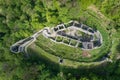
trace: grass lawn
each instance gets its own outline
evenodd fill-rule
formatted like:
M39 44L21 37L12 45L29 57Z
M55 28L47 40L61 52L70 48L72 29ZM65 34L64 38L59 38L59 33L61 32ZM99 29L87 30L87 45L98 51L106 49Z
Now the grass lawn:
M78 36L81 36L85 34L85 33L79 30L76 31L78 32L76 32Z
M59 58L46 52L41 48L34 43L30 45L27 50L28 50L28 52L33 54L34 55L35 53L36 56L40 56L44 58L48 59L56 63L58 63L58 60Z
M70 43L71 44L69 45L76 46L77 42L76 40L71 39Z
M45 51L51 54L61 57L75 60L79 60L81 57L82 50L80 48L76 48L65 45L64 44L56 43L47 38L46 38L42 35L40 35L37 39L35 43L35 44ZM76 56L77 53L77 57L73 57Z
M35 55L40 57L38 58L44 59L50 63L54 63L57 64L55 63L59 64L59 58L56 56L49 53L45 51L34 43L32 43L27 49L29 54ZM91 62L87 63L75 61L68 59L62 59L64 60L62 64L59 65L63 67L69 67L78 69L76 68L90 68L91 66L95 67L93 66L97 66L103 63L104 62Z
M64 37L58 36L57 35L56 41L58 42L62 42L63 38Z
M69 44L69 40L70 41L68 38L64 38L63 42L67 44Z

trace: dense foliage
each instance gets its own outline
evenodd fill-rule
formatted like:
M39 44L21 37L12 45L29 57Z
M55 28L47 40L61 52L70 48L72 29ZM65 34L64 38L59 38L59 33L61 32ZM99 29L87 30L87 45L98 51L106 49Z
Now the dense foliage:
M72 70L72 69L66 72L65 73L63 69L57 70L51 67L53 67L53 66L46 64L43 61L33 57L34 58L28 58L23 54L14 54L10 52L9 47L14 43L19 40L27 37L46 26L53 26L60 23L65 22L67 22L72 19L73 20L77 20L90 25L94 26L95 23L91 23L90 21L87 21L86 15L82 16L84 13L91 14L93 14L88 12L87 11L89 6L94 5L99 9L101 13L111 21L107 23L107 19L103 19L106 24L108 24L106 28L110 34L111 34L110 30L113 33L111 39L114 38L114 43L112 49L114 53L114 55L117 54L117 56L120 52L120 44L115 43L120 41L120 1L118 0L67 0L0 0L0 80L67 80L65 79L72 80L119 80L120 70L120 62L119 60L115 60L107 66L107 69L104 65L104 64L97 68L92 69L88 70L81 70L77 72L76 74L77 70ZM91 19L95 19L93 18L91 17ZM92 16L96 17L95 15Z

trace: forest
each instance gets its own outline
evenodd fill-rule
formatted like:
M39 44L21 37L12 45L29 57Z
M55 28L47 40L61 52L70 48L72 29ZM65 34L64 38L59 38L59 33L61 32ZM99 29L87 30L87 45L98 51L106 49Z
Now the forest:
M111 63L106 66L105 67L106 64L101 65L100 67L89 69L76 70L72 69L70 70L64 71L64 69L56 69L57 66L53 68L53 64L49 64L49 65L44 61L35 57L30 58L26 57L26 55L22 53L16 54L10 52L10 46L19 40L26 38L43 28L47 26L52 27L58 24L63 23L69 22L71 20L76 20L89 25L92 26L97 23L91 23L89 20L88 22L86 16L89 16L86 14L91 14L93 13L87 9L91 9L90 5L91 7L92 5L92 10L98 11L96 9L96 8L100 11L96 12L103 17L104 23L102 23L108 25L108 27L106 27L106 30L111 31L110 34L113 33L113 37L112 38L116 39L119 43L119 44L113 43L116 45L114 55L112 56L111 57L120 55L120 4L120 0L0 0L0 80L119 80L120 78L120 59L114 59L113 63ZM95 18L89 17L91 20ZM97 16L93 15L91 15L95 17Z

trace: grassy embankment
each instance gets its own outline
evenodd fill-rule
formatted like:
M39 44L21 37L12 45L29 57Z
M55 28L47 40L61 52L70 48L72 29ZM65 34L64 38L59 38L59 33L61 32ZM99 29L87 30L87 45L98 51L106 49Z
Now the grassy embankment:
M55 67L58 63L59 65L59 57L56 56L45 51L40 47L38 46L34 43L30 45L28 49L28 51L31 55L36 56L40 58L45 60L46 61L48 62L46 63L52 64L56 64ZM93 66L97 66L101 64L102 63L104 62L93 62L87 63L74 61L69 59L62 59L64 60L62 64L60 64L62 68L63 67L67 67L76 68L76 69L81 67L82 69L83 67L90 68L91 66L95 67Z

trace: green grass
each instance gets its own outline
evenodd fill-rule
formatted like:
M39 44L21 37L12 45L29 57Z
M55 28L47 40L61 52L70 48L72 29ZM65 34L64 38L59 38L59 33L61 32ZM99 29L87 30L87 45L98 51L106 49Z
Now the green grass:
M78 36L84 35L85 33L79 30L76 31L78 32L76 32Z
M56 41L58 42L62 42L63 38L64 37L58 36L57 35Z
M45 51L40 47L38 46L34 43L32 43L27 49L28 53L32 55L32 56L36 56L35 55L40 58L42 59L46 59L44 60L46 61L50 64L51 64L55 63L54 66L55 66L56 62L58 65L59 63L59 58L56 56L49 53ZM92 67L97 66L103 63L101 62L88 62L90 63L78 62L73 60L67 59L62 59L65 61L59 66L63 67L67 67L70 68L68 67L79 69L80 68L84 68L82 67L86 68L90 68L92 65Z
M119 39L114 39L114 43L112 45L112 49L111 47L112 54L110 56L111 59L116 59L117 55L115 54L119 53L116 48L117 48L117 47L119 43Z
M68 38L64 38L63 42L67 44L69 44L69 39Z
M41 48L45 51L51 54L65 58L71 59L74 60L79 60L81 57L82 50L79 48L74 48L60 43L56 43L47 38L43 37L45 36L40 35L37 39L35 43L35 44ZM76 56L77 55L77 57L73 57Z
M75 40L71 40L70 43L70 45L75 46L77 43L77 41Z
M35 56L39 56L44 58L45 59L46 58L56 63L58 63L59 58L54 55L50 54L42 49L42 48L38 46L34 43L32 43L27 49L29 54L31 54Z

